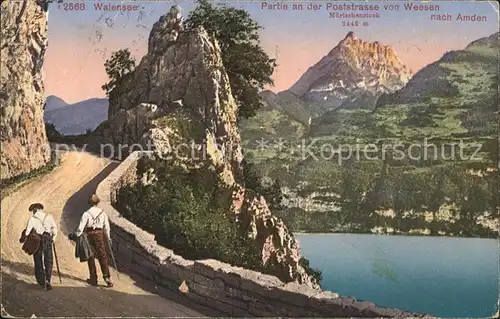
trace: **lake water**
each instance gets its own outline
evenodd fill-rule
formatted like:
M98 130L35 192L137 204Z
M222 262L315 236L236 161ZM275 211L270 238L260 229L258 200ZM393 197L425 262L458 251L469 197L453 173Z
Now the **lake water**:
M348 234L302 234L296 236L300 243L302 255L310 260L311 266L321 269L323 273L322 288L348 296L352 296L359 300L366 300L382 306L429 314L444 317L490 317L496 313L499 293L499 246L497 240L490 239L432 237L386 236Z

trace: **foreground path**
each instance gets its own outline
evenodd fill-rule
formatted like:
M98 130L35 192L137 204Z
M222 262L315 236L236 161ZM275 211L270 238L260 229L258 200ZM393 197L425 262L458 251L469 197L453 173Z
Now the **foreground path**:
M118 164L83 152L71 152L63 155L61 165L50 173L34 180L9 194L1 203L2 305L11 316L30 317L33 313L38 317L118 317L122 316L133 317L141 316L174 317L186 317L211 315L208 310L192 304L178 292L172 292L172 298L167 299L154 295L155 287L149 287L138 278L121 273L119 280L113 268L112 275L115 285L113 289L89 287L84 281L88 276L87 263L80 263L74 256L74 246L67 238L67 234L74 231L81 215L88 206L87 201L97 186ZM54 290L45 292L36 283L33 273L33 259L22 251L18 240L29 216L28 207L32 202L41 202L45 207L45 211L53 215L60 227L59 234L55 243L63 282L59 283L55 261L52 280Z

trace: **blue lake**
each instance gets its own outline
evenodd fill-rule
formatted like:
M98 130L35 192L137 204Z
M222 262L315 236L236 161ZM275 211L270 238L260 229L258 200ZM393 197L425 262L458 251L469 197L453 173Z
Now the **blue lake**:
M359 300L367 300L381 306L403 309L443 317L490 317L498 311L497 302L499 294L499 246L497 240L488 239L433 237L387 236L348 234L301 234L296 236L300 244L302 255L309 259L312 267L321 269L323 273L322 288L348 296L352 296Z

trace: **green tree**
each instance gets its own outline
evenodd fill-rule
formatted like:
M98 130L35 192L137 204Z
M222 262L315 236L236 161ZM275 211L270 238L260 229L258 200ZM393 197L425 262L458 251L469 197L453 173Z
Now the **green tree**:
M322 271L319 269L311 267L308 259L304 257L303 257L299 260L299 264L305 269L307 273L311 275L312 278L316 279L319 285L320 284L323 278Z
M107 59L105 63L105 69L107 74L109 78L109 82L105 83L101 88L105 91L107 96L109 97L111 93L124 78L129 75L134 71L135 67L135 59L131 57L131 52L127 49L122 49L117 51L112 54L111 58Z
M274 180L271 185L264 185L261 176L257 172L254 165L244 159L242 163L244 180L245 184L245 188L250 189L260 195L264 196L268 205L271 210L283 210L283 200L285 197L281 189L281 184L278 179Z
M430 196L430 198L428 206L431 211L433 216L433 220L436 220L436 214L438 211L444 200L443 200L445 195L444 190L446 179L445 173L443 169L440 169L437 173L434 179L434 184L430 187L433 191Z
M274 84L271 78L276 66L275 59L271 59L260 46L259 31L262 27L252 19L247 11L223 5L214 6L206 0L198 0L198 5L189 15L185 24L188 30L203 26L206 31L217 39L221 49L223 63L228 75L232 93L238 105L238 119L252 117L263 104L258 94L265 86Z
M62 134L57 130L56 126L52 123L45 123L45 125L46 135L49 141L62 137Z
M284 208L283 205L283 200L285 197L281 189L281 184L280 182L277 178L268 188L267 186L267 191L265 195L266 199L269 203L269 208L272 210L281 210Z

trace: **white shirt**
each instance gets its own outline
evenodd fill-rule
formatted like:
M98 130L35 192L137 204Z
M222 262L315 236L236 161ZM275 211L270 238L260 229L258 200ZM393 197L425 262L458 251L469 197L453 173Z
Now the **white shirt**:
M30 217L27 223L25 234L27 237L33 228L37 234L41 235L45 232L50 233L53 237L54 242L58 233L57 227L55 221L51 215L45 213L41 210L39 210Z
M88 210L84 212L81 218L80 223L76 232L76 236L80 236L86 228L94 228L92 229L100 228L104 230L109 240L110 237L110 231L109 220L107 214L101 209L95 206L93 206Z

